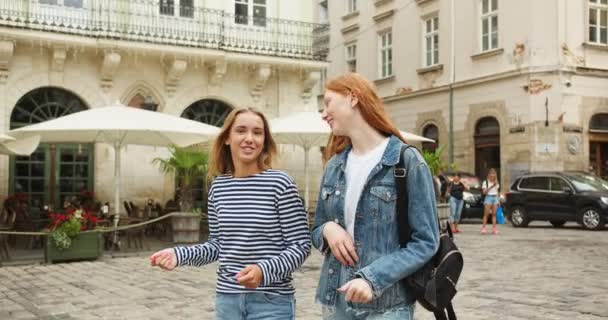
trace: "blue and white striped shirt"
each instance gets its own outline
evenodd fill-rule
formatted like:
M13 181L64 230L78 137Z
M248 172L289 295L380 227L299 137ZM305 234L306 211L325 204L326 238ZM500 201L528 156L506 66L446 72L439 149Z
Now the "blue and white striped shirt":
M277 294L293 294L295 290L292 285L292 272L300 267L310 252L311 246L307 216L293 180L286 174L277 170L269 169L258 174L242 178L225 175L217 177L212 184L209 191L208 210L210 235L208 242L192 246L175 248L178 265L201 266L219 260L217 288L217 293L242 293L256 291ZM257 264L262 269L263 279L259 287L254 290L243 287L236 280L236 276L246 265Z

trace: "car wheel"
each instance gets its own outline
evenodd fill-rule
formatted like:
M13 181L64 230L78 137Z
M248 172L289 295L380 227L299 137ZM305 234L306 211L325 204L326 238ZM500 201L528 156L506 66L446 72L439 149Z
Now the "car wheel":
M556 228L563 227L566 222L567 221L563 221L553 220L549 222Z
M592 230L598 230L603 228L605 223L604 219L598 209L591 207L587 207L581 210L580 216L580 220L581 224L585 229Z
M529 223L530 222L527 214L525 210L522 206L515 206L511 209L510 216L510 220L513 226L516 227L526 227Z

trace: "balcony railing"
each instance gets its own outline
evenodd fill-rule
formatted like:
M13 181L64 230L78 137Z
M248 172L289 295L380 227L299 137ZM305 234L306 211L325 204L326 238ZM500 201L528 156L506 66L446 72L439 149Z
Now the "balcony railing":
M328 49L328 29L326 25L272 18L239 16L219 10L196 7L180 7L161 0L116 0L99 2L78 0L0 0L0 25L19 28L80 35L97 38L113 39L214 49L236 52L302 59L325 61ZM50 4L59 2L65 5Z

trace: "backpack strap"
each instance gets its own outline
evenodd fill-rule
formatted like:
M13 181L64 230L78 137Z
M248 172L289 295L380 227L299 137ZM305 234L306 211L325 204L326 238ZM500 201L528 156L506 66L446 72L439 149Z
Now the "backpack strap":
M408 203L409 205L407 186L407 171L404 158L404 154L408 148L415 148L415 147L405 144L401 148L399 161L394 170L395 182L397 191L396 212L398 217L399 235L399 242L401 247L405 247L411 238L411 230L408 218ZM448 221L447 231L450 237L453 238L452 231ZM438 227L441 233L442 227L438 218Z
M404 158L405 151L412 146L405 144L401 146L399 161L394 170L395 181L397 192L396 212L398 219L398 225L400 230L399 235L399 242L401 247L405 247L410 238L411 232L408 220L408 205L407 182L407 171Z

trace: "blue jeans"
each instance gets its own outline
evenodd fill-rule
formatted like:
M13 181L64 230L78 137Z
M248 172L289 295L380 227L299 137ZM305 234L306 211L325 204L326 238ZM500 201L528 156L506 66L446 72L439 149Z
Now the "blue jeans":
M459 200L454 197L450 196L449 199L450 210L450 214L449 221L452 223L459 223L461 217L461 213L463 208L464 200Z
M216 320L291 320L295 319L295 299L293 295L280 295L257 292L247 293L224 294L218 293L216 296Z
M359 311L352 308L352 303L346 302L345 298L346 294L340 293L337 298L335 308L323 306L323 313L322 318L325 320L376 320L414 320L414 304L409 305L405 303L402 304L384 312L364 311ZM348 275L347 267L342 266L340 274L340 287L352 279Z

